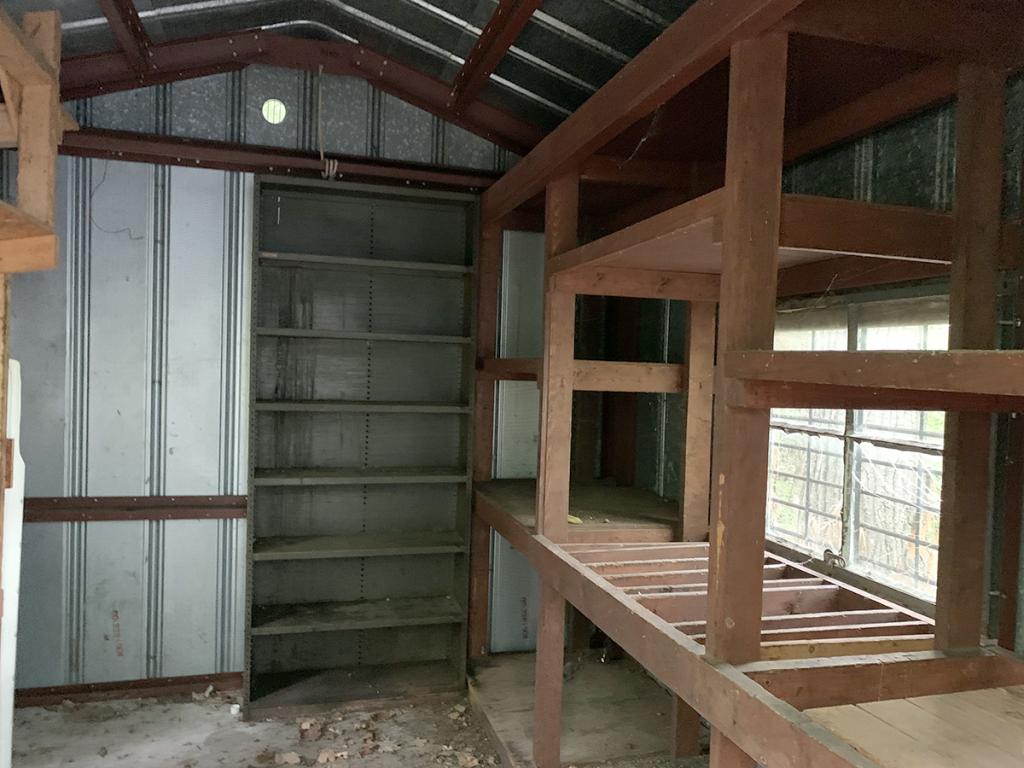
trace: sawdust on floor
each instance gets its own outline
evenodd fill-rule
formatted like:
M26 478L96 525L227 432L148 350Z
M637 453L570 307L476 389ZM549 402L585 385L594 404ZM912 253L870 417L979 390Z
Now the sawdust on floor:
M20 709L15 713L14 768L52 768L72 765L76 768L106 768L125 764L137 768L258 768L281 765L323 766L373 768L418 768L429 765L444 768L483 768L500 765L497 752L464 699L454 698L416 703L370 712L325 710L316 714L244 721L231 698L215 694L186 701L147 699ZM669 758L617 760L606 765L616 768L666 768L680 765Z

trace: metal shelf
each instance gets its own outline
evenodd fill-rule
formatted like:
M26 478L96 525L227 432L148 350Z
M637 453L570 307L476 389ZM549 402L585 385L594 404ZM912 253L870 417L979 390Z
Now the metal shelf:
M371 413L394 414L467 414L471 411L469 405L461 403L404 401L364 401L342 400L265 400L256 402L254 408L258 412L297 413Z
M256 329L257 336L266 337L325 339L390 342L434 343L443 344L472 344L472 338L465 336L372 332L319 329L276 328L260 327Z
M398 556L463 553L468 549L462 538L455 531L439 532L426 531L403 533L367 533L315 536L287 537L272 537L256 539L253 549L253 561L283 561Z
M253 606L252 631L253 636L265 636L417 626L463 624L465 611L452 597L443 596L361 601L262 606Z
M259 257L262 266L286 266L311 269L367 269L378 271L400 272L439 276L455 276L459 277L472 274L472 267L461 265L386 260L294 253L260 252Z
M254 485L259 486L301 486L356 485L464 483L469 479L467 469L460 467L379 467L377 468L310 468L288 469L259 469L255 470Z

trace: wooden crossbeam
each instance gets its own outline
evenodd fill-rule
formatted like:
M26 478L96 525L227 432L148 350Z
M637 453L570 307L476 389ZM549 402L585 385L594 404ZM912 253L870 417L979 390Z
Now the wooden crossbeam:
M576 360L573 389L580 391L611 392L672 393L685 391L687 378L686 367L680 364L597 361Z
M708 585L706 581L689 584L666 586L643 586L624 588L626 593L638 597L657 596L679 594L686 594L694 592L706 592ZM798 588L808 586L816 586L824 584L823 578L790 578L766 579L763 583L764 589L769 589L785 587L790 588Z
M648 545L644 546L628 545L617 547L602 547L589 549L573 550L573 554L580 562L589 563L602 563L615 562L627 560L634 561L649 555L654 559L662 559L676 557L705 556L708 548L706 543L696 542L666 544L664 545Z
M789 403L817 401L831 403L832 407L915 408L947 410L1019 410L1024 408L1024 352L1007 351L956 350L939 352L798 352L740 351L723 354L721 366L726 377L750 382L755 386L730 390L725 394L730 401L744 407L756 407L755 402L767 402L773 407L794 407ZM850 399L857 391L878 394L877 399Z
M825 584L791 588L783 587L763 590L762 606L758 618L759 622L762 615L816 612L831 609L842 590L838 585ZM706 616L708 609L708 592L696 592L687 594L655 595L642 598L638 601L664 620L674 623L693 620Z
M852 4L844 0L810 0L791 13L780 27L792 32L877 47L910 51L935 58L962 61L980 62L1007 67L1024 60L1024 35L1020 33L1022 20L1019 10L1012 12L1009 5L969 3L958 0L862 0Z
M762 617L762 634L767 631L812 629L822 627L862 623L895 622L906 615L895 609L886 607L790 614ZM703 619L674 623L673 626L690 635L704 635L707 622Z
M599 563L589 564L595 573L604 576L609 574L622 573L636 574L641 573L660 573L692 569L706 569L708 564L707 556L656 560L641 560Z
M638 586L649 586L653 588L661 586L672 586L696 583L707 583L707 568L695 569L652 572L637 572L614 574L608 574L604 577L614 586L622 588ZM785 569L785 565L779 564L765 565L764 578L767 580L779 577Z
M858 138L880 128L950 100L956 92L957 66L949 62L938 62L924 67L880 88L829 111L789 131L785 143L785 158L787 162L847 140Z
M561 273L553 277L557 289L583 295L590 295L681 300L697 302L717 302L719 291L719 280L718 275L609 267Z
M919 634L853 638L828 638L809 642L805 639L762 642L761 658L767 660L775 660L801 658L828 658L887 653L901 653L930 650L934 647L934 635L930 633Z
M478 371L481 376L497 380L537 380L540 366L540 358L486 358L478 362Z
M458 110L474 101L487 83L492 74L541 4L542 0L498 0L497 6L454 79L448 99L448 107Z
M1024 662L996 652L978 650L972 653L952 655L931 651L848 658L761 661L741 666L738 670L771 693L800 710L830 706L915 697L986 688L1024 684Z

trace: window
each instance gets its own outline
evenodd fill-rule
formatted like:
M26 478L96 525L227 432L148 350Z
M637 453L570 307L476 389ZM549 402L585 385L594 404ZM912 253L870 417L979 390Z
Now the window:
M852 570L926 599L935 599L944 416L941 412L893 411L849 411L830 409L774 409L771 418L767 527L768 537L820 557L826 548L844 557ZM945 350L948 337L948 301L944 296L854 304L842 307L789 309L779 313L775 336L775 349L810 351L843 350Z

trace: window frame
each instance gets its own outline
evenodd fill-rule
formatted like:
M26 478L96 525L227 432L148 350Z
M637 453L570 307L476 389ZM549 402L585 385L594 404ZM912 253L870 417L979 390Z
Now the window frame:
M777 409L773 409L769 428L772 435L778 431L807 436L809 452L811 439L824 437L841 440L843 465L841 505L839 516L841 545L837 553L846 561L843 572L869 584L876 584L885 590L904 596L915 604L934 605L934 598L884 580L878 573L858 567L859 560L869 560L856 552L856 541L859 529L872 527L860 522L859 495L865 491L857 487L858 447L866 445L908 453L914 456L928 455L943 457L943 443L912 440L898 441L857 431L863 424L864 409L799 409L804 410L843 410L842 429L821 427L775 417ZM867 291L829 299L801 299L779 302L778 312L809 310L842 310L845 316L847 351L860 349L862 328L874 325L863 325L863 311L867 306L904 300L948 299L948 282L936 281L903 289ZM814 552L810 547L796 544L797 536L791 533L789 538L775 538L783 531L773 531L771 524L772 506L776 503L793 506L790 502L773 498L773 469L769 458L766 504L766 538L775 546L785 551L824 558L824 552ZM916 553L922 549L933 550L937 556L938 544L922 539L920 522L912 542ZM808 501L809 489L804 490L805 537L810 514L824 514L811 508ZM915 571L906 574L914 585L936 585ZM897 532L880 530L881 535L896 538L908 538ZM918 434L925 434L922 423L926 413L921 411L922 427ZM905 503L903 499L890 499L898 503Z

